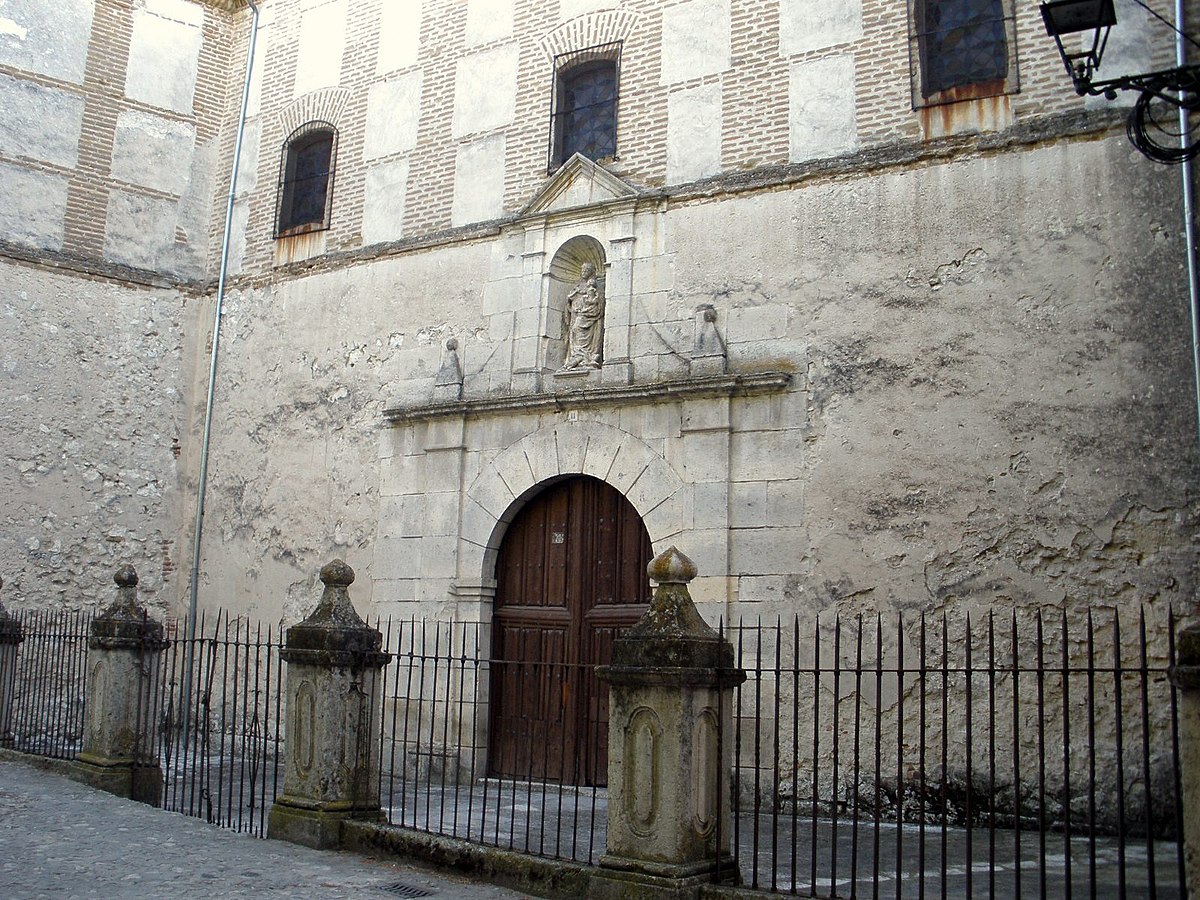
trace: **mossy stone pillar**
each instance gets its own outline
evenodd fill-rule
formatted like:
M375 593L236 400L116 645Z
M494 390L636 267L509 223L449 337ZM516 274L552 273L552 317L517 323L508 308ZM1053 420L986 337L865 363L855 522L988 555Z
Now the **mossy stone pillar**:
M23 631L19 622L0 605L0 747L11 747L14 742L12 727L13 700L16 680L16 669L18 648L23 639ZM0 589L4 583L0 578Z
M1200 809L1200 624L1195 624L1181 630L1178 635L1175 665L1172 672L1173 681L1180 690L1180 731L1181 803L1183 808L1185 865L1189 896L1200 896L1200 815L1195 812Z
M391 657L381 650L383 635L360 619L349 599L348 588L355 578L352 568L340 559L327 564L319 573L325 589L316 610L303 622L288 629L283 658L287 663L286 760L283 790L270 811L267 835L322 850L340 845L342 822L350 818L374 820L382 819L379 797L378 692L381 671Z
M105 791L157 806L161 803L162 773L153 744L155 715L153 686L160 652L165 645L162 625L152 619L137 598L138 575L132 566L124 566L114 574L118 598L93 620L89 639L83 745L75 765L76 775L83 781Z
M673 546L649 564L649 575L658 585L647 613L614 644L612 665L600 668L599 677L610 685L609 736L609 811L606 852L589 884L590 898L694 898L719 868L734 873L730 850L730 793L727 779L731 761L731 692L746 676L734 667L733 647L704 622L691 600L687 585L696 575L696 566Z

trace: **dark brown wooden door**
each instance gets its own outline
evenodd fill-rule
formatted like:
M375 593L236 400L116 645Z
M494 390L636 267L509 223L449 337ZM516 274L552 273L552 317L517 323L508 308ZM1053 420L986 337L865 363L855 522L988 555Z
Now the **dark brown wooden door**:
M595 676L595 666L609 663L614 639L642 615L651 594L646 568L653 554L648 534L634 507L616 489L596 479L582 475L551 486L531 500L509 527L497 557L490 726L491 741L490 768L492 775L552 780L575 784L602 785L607 781L608 690Z

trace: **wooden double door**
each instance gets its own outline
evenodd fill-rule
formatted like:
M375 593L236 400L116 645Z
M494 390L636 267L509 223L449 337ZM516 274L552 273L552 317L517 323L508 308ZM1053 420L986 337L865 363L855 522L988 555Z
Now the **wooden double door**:
M595 666L610 663L614 640L644 613L651 595L646 568L652 557L650 538L636 510L621 493L598 479L580 475L550 486L530 501L508 528L497 558L490 698L490 770L492 775L554 781L570 784L605 785L607 769L608 691L595 675Z

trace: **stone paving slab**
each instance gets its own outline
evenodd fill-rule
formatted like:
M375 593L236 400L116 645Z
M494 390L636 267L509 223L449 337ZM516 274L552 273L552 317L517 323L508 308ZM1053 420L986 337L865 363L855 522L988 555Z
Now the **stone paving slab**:
M145 900L149 898L302 898L316 900L389 898L420 895L386 888L399 885L424 891L438 900L516 900L527 895L486 884L477 884L403 864L346 853L317 851L220 829L193 818L128 801L82 786L62 776L13 761L0 760L0 896L8 900L99 898L106 900Z

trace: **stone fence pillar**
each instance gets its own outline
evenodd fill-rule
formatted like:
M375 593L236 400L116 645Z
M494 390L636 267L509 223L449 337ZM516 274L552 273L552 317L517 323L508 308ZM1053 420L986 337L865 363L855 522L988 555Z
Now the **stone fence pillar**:
M351 567L338 558L320 570L325 592L313 613L301 623L288 629L283 657L287 663L286 690L286 758L283 790L270 811L268 836L320 849L339 846L341 823L348 818L378 820L382 817L379 798L378 691L381 671L391 657L381 650L382 634L366 625L353 608L347 591L355 576Z
M732 758L731 703L733 689L745 679L745 672L734 668L732 646L706 624L691 601L687 585L698 572L693 562L672 546L648 566L649 575L658 584L648 612L614 644L612 665L600 668L599 677L610 685L609 738L609 813L606 852L589 884L589 897L604 900L623 898L695 898L719 866L732 874L735 870L730 850L731 794L727 780Z
M0 606L0 747L11 747L14 742L12 727L13 702L16 682L17 649L24 637L20 623ZM0 578L0 589L4 583Z
M1200 624L1194 624L1179 632L1176 650L1176 664L1172 672L1173 681L1180 690L1180 730L1181 802L1183 810L1186 879L1189 896L1200 896L1200 815L1195 811L1200 810Z
M164 647L163 629L137 601L138 576L132 566L126 566L115 572L118 599L92 621L87 661L87 679L83 746L75 765L77 777L94 787L156 806L161 805L162 771L153 748L155 714L153 686L159 654Z

